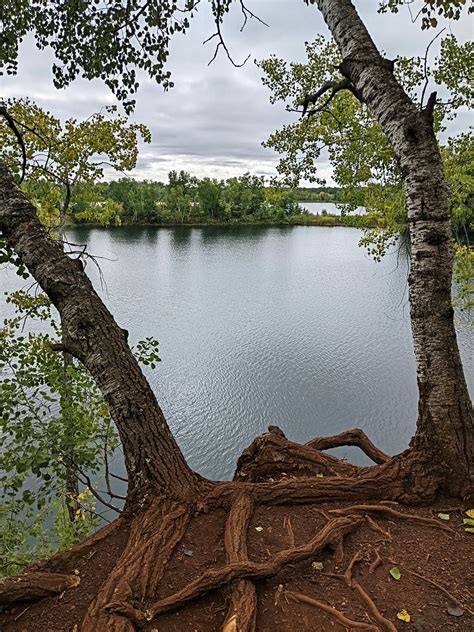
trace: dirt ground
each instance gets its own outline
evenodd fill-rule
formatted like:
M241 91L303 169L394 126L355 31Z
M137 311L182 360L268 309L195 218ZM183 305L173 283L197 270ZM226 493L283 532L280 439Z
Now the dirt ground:
M470 506L446 499L429 508L406 508L393 503L379 504L409 516L431 518L432 522L395 518L382 514L369 513L360 528L345 538L343 546L328 548L320 555L287 567L274 577L255 582L258 597L256 630L260 632L340 631L361 629L392 630L420 632L474 631L474 576L472 569L474 534L465 531L463 521ZM76 560L64 563L52 562L47 569L53 572L75 573L80 579L79 585L59 595L29 604L24 602L0 613L0 631L5 632L47 632L80 631L82 619L89 604L112 569L127 541L129 526L125 523L108 538L98 543ZM255 511L248 530L248 556L253 561L267 561L279 551L304 544L333 516L330 512L350 507L350 503L316 505L259 507ZM178 591L209 568L225 565L224 532L227 513L219 511L196 515L168 566L158 597L165 597ZM225 586L191 602L181 609L158 616L147 629L162 632L220 632L226 616L231 589ZM398 580L389 572L395 567L401 572ZM440 520L438 513L449 513L449 521ZM352 560L351 576L343 576ZM409 615L410 621L401 620L404 610Z

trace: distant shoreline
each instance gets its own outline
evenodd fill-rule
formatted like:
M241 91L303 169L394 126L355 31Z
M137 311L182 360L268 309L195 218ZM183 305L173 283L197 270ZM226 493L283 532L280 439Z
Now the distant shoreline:
M84 227L107 228L140 227L161 227L165 228L188 227L206 227L217 226L221 227L226 226L231 227L246 226L267 227L300 226L335 227L343 227L360 228L361 226L352 221L354 218L350 216L326 215L309 215L299 215L290 217L286 220L277 220L235 221L200 221L193 218L188 221L180 222L123 222L119 224L114 224L104 225L94 222L71 223L67 226L77 228Z

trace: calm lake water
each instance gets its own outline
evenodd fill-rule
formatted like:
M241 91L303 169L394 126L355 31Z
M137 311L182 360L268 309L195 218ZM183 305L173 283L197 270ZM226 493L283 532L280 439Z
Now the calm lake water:
M407 296L407 262L404 253L390 255L376 265L357 244L360 235L356 229L308 227L261 228L244 227L75 229L69 232L72 242L87 243L90 252L107 258L100 261L105 284L101 289L94 265L87 268L104 300L121 326L129 330L132 343L149 335L159 339L162 361L155 370L146 371L171 427L191 466L207 477L231 478L237 456L269 424L279 425L291 439L302 442L319 435L333 434L358 425L384 450L392 454L405 448L414 429L417 404L415 365L409 326ZM459 335L468 380L473 387L473 342L467 329L461 329ZM12 272L0 270L2 290L19 285ZM366 462L355 450L342 449L337 452L360 464Z

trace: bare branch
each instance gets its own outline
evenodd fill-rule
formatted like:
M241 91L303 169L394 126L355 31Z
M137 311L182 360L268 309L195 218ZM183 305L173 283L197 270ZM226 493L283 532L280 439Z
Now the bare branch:
M250 57L250 53L242 63L235 62L225 42L222 32L221 27L225 11L222 0L216 0L215 7L215 19L216 31L202 43L205 44L217 37L218 41L213 56L207 65L211 65L216 58L221 47L222 47L225 52L228 59L234 67L238 68L244 66ZM269 26L265 22L248 9L243 0L240 0L240 4L241 10L244 16L244 21L240 30L243 31L249 18L254 18L264 25Z
M425 52L424 61L424 71L425 83L422 92L420 104L420 109L423 110L423 103L425 94L429 83L428 70L428 56L430 48L436 40L446 29L445 27L440 30L432 40L428 44Z
M4 105L0 105L0 114L5 120L7 125L11 130L15 136L20 147L22 156L22 169L19 184L21 184L24 180L26 173L27 157L25 144L22 136L17 127L14 119L9 113Z
M247 23L249 17L255 19L263 25L268 27L269 25L260 18L250 10L248 8L245 4L243 0L240 0L240 4L241 10L244 16L244 20L242 25L240 29L241 33L244 30Z
M322 111L328 111L325 110L337 93L343 90L349 90L354 93L351 82L345 78L338 82L334 81L327 81L317 92L305 96L303 103L303 107L302 116L305 116L306 113L310 116ZM308 108L310 104L314 104L325 94L330 91L330 95L323 104L323 105L308 112Z

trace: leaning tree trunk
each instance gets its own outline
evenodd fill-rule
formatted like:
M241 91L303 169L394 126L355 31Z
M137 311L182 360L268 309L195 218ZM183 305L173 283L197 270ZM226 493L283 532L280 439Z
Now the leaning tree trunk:
M421 110L413 103L393 75L393 63L382 58L350 0L317 0L317 4L340 50L343 60L340 69L354 93L368 108L375 117L392 145L403 177L406 193L411 245L409 284L412 329L417 367L417 377L419 392L419 413L416 433L411 445L414 451L424 455L428 463L440 462L445 469L446 490L456 496L466 494L472 486L474 465L474 428L472 410L456 339L451 301L452 267L452 240L448 191L433 125L432 113L436 95L431 96L425 109Z
M5 164L0 160L0 230L59 311L63 335L63 350L80 360L95 378L117 426L123 446L129 482L127 503L129 507L146 504L155 493L192 503L199 478L188 466L167 424L156 399L127 344L127 333L119 327L93 288L79 259L72 260L64 253L62 245L49 237L37 217L35 209L16 185Z

